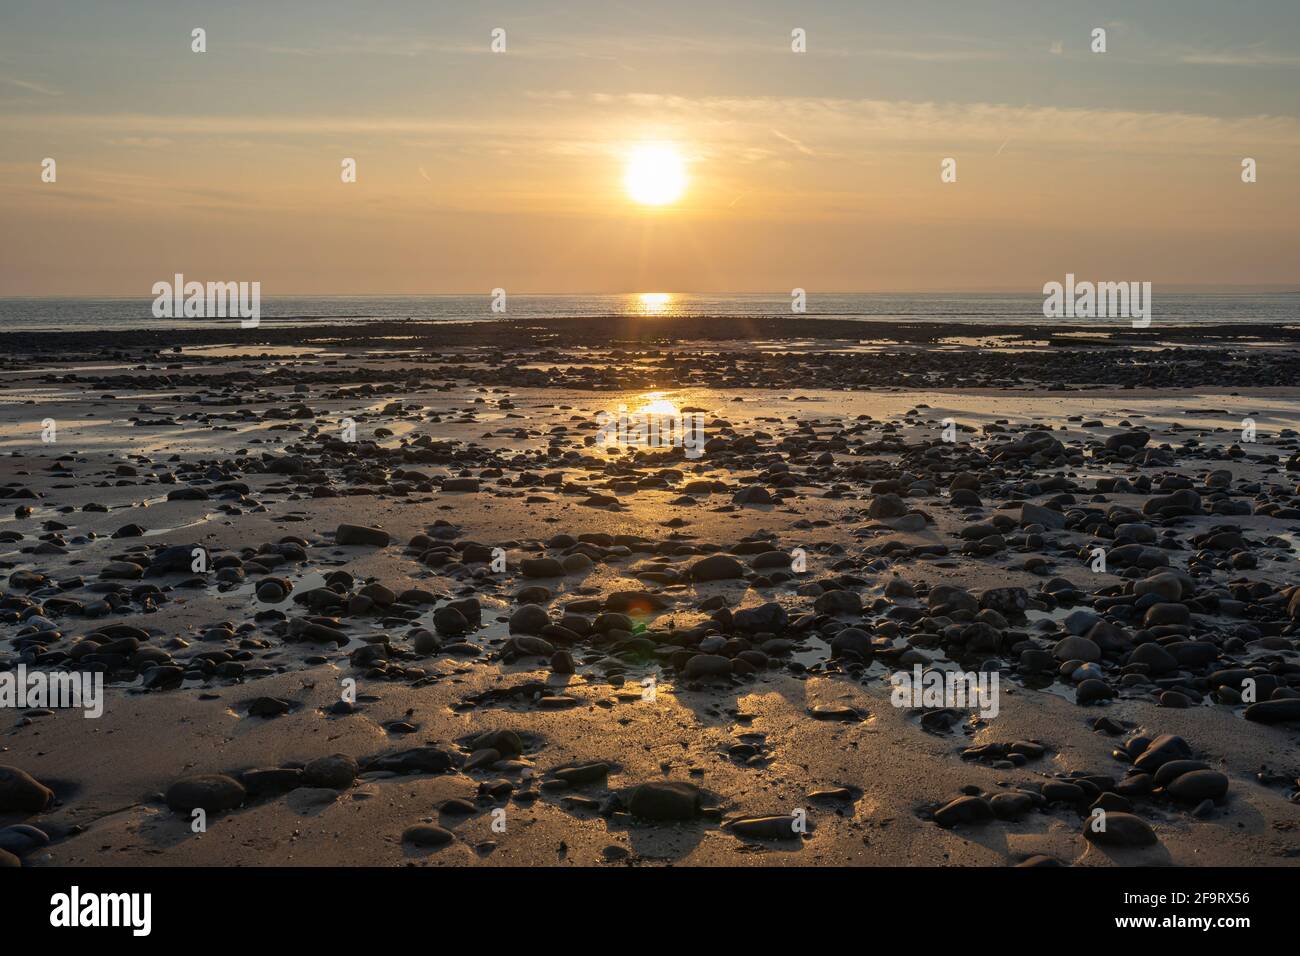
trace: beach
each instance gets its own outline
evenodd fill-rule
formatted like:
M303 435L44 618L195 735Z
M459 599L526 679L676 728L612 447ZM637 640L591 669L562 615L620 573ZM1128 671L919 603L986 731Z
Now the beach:
M104 675L103 715L39 706L0 715L0 855L28 866L975 865L1289 865L1300 855L1300 574L1299 330L1294 326L1008 327L725 316L348 326L0 333L0 544L0 670ZM931 672L983 676L996 701L898 701L899 676ZM703 441L647 444L601 427L617 417L698 421Z

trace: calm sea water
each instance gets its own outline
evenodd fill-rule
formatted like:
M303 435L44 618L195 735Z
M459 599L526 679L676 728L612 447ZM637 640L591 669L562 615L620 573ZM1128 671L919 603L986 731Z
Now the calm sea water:
M492 312L490 295L262 297L262 322L272 325L403 320L417 322L478 321L638 315L689 316L791 316L789 295L709 295L678 293L646 293L618 295L510 295L505 316ZM1042 294L809 294L806 316L881 321L1031 324L1045 324ZM0 298L0 331L33 330L121 329L234 325L234 319L155 319L152 314L152 298ZM1273 294L1233 293L1160 295L1154 294L1154 324L1185 325L1218 323L1277 324L1300 322L1300 293ZM1068 324L1108 326L1127 323L1114 319L1071 319Z

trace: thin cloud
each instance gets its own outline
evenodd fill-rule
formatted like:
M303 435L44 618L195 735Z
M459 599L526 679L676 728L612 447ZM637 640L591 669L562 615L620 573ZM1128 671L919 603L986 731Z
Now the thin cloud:
M36 82L10 77L0 76L0 83L9 86L42 96L55 97L63 95L61 91Z
M1180 62L1199 65L1265 67L1300 67L1300 57L1274 54L1262 52L1245 52L1243 53L1192 53L1179 57Z
M222 147L227 141L316 148L322 139L388 138L401 143L456 143L462 155L481 155L488 151L567 157L604 154L633 134L644 137L647 131L688 144L694 151L760 159L781 155L767 146L775 138L803 155L826 160L861 154L863 142L911 153L956 144L999 150L1010 139L1027 148L1100 148L1113 153L1179 150L1198 153L1220 150L1228 143L1300 147L1300 119L1277 115L1227 117L1193 113L966 103L801 97L693 97L643 93L582 93L531 91L517 108L454 116L404 115L389 116L77 114L0 113L0 126L11 131L105 133L123 145L168 138L178 143ZM537 122L537 110L545 108L546 123ZM798 139L784 130L798 130Z
M691 34L578 34L550 37L521 29L507 31L507 55L541 59L583 59L612 60L629 56L727 57L765 55L787 55L790 51L790 33L783 29L772 29L770 36L730 36ZM490 35L483 33L481 40L457 39L427 39L409 36L370 36L327 40L315 45L245 43L240 46L265 54L303 57L354 56L377 56L406 58L437 55L468 56L491 54ZM834 44L823 45L818 42L823 34L815 33L809 37L818 57L892 59L931 62L990 60L1007 58L1009 51L976 38L945 37L954 46L930 49L908 48L906 38L898 38L898 45L852 45L841 38Z
M166 137L122 137L120 138L111 138L106 141L108 145L133 148L158 148L172 145L174 141Z
M817 156L814 151L798 140L776 129L771 129L772 134L789 144L801 153L808 156Z

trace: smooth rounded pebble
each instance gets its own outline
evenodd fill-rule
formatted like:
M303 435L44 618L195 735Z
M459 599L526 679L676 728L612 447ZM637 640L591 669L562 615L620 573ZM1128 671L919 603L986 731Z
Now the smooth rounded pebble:
M454 839L452 832L442 827L428 824L421 824L409 827L403 832L402 838L403 842L422 847L440 847L451 843Z

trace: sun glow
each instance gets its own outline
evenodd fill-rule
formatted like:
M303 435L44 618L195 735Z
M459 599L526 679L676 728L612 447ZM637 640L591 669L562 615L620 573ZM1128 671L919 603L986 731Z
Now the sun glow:
M648 392L639 397L640 403L635 410L635 414L647 416L653 415L664 416L677 416L681 414L679 407L662 392Z
M672 302L672 294L663 292L648 292L638 294L637 299L640 313L652 315L665 313Z
M633 201L645 205L659 206L674 202L682 196L687 184L686 167L683 158L675 147L660 143L649 143L637 146L629 154L624 177L624 184L627 194Z

